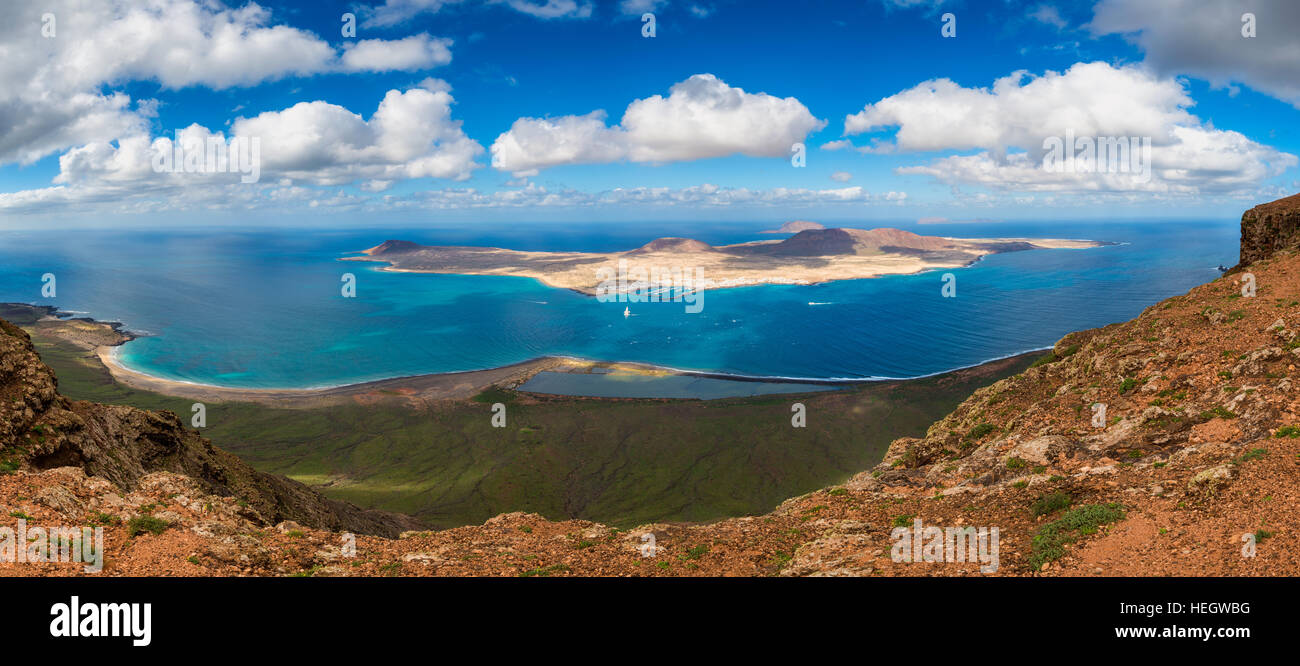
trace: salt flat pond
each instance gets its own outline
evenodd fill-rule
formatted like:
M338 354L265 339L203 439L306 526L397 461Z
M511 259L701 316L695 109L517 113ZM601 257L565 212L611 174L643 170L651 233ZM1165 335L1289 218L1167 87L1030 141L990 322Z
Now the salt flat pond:
M623 398L687 398L710 399L780 393L802 393L835 390L835 386L801 383L764 382L744 381L680 375L648 375L634 372L578 373L543 371L535 375L518 389L522 391L538 393L590 397Z

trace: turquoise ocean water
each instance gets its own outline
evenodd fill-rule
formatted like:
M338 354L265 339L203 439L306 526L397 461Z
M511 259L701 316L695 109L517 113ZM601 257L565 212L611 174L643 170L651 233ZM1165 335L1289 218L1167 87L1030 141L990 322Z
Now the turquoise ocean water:
M345 231L264 230L104 231L0 231L0 300L52 305L80 316L115 321L146 335L122 347L121 362L142 372L171 379L233 387L318 388L414 374L482 369L549 355L648 363L675 368L750 376L821 379L911 377L940 372L1051 345L1066 332L1130 319L1148 305L1217 277L1216 265L1236 263L1238 224L1226 220L1199 222L895 225L925 234L973 237L1067 237L1116 241L1121 245L1084 250L1047 250L994 255L955 273L957 298L942 298L940 272L804 286L761 286L705 291L703 312L688 314L681 303L633 304L631 317L623 317L624 304L606 303L526 278L382 273L371 263L338 262L338 258L393 238L432 244L487 245L517 249L599 251L629 249L661 236L687 236L716 244L775 237L756 234L771 223L570 225L544 224ZM349 271L357 276L357 298L342 298L340 276ZM41 275L57 276L57 297L41 298Z

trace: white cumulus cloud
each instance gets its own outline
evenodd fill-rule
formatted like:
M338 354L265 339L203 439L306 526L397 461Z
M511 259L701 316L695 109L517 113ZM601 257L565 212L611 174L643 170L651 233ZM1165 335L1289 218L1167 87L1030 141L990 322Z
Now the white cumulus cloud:
M640 16L647 12L653 12L657 11L668 4L668 0L622 0L619 4L619 9L624 15Z
M360 11L364 18L363 26L386 27L403 23L421 14L436 13L446 7L464 4L464 0L385 0L384 4L373 7L363 7ZM593 5L589 0L488 0L479 4L499 5L542 19L571 19L588 18L592 15Z
M1164 74L1186 74L1205 79L1218 86L1238 82L1300 108L1300 5L1293 0L1254 0L1245 3L1199 0L1145 0L1141 1L1101 0L1095 7L1089 29L1096 35L1121 34L1144 50L1147 65ZM1243 37L1243 15L1251 13L1255 21L1255 37Z
M443 65L450 61L449 41L420 35L392 41L368 40L347 45L340 52L314 33L274 22L269 10L253 2L231 9L217 2L189 0L51 0L39 3L14 3L4 20L9 29L0 32L0 165L12 162L30 163L60 150L141 132L152 109L147 102L135 109L126 93L112 89L133 81L154 81L169 90L200 86L216 89L253 85L290 76L304 76L330 72L416 70ZM53 22L42 20L45 14L53 15Z
M711 74L697 74L671 87L669 97L657 95L630 103L618 125L607 126L603 110L584 115L553 118L519 118L491 147L493 167L521 175L535 174L538 170L563 164L598 163L621 161L660 163L695 160L739 154L760 157L781 157L789 155L792 146L826 125L794 97L780 98L764 93L752 93L730 86Z
M591 16L593 7L591 2L587 1L567 0L505 0L506 4L514 10L544 19L561 18L587 18Z
M236 136L260 137L265 171L320 184L342 184L360 180L398 180L416 178L467 179L477 164L473 161L484 149L463 133L460 121L451 119L452 98L448 91L416 88L403 92L390 89L368 121L343 107L321 101L303 102L284 110L236 120L232 127Z
M308 190L298 185L337 186L356 184L364 192L387 191L395 181L421 178L466 180L479 165L476 160L485 149L463 133L460 121L452 118L450 89L443 81L429 80L422 86L405 91L389 90L369 119L340 106L321 101L302 102L285 109L234 120L229 135L194 124L171 136L151 137L142 131L111 141L96 141L71 149L59 157L60 170L51 187L0 194L0 211L25 212L57 205L77 207L109 202L119 210L135 207L231 206L232 202L252 203L271 201ZM162 156L176 155L174 145L206 162L213 143L241 146L250 158L254 138L257 142L257 169L204 169L188 172L180 168L156 168ZM258 182L245 182L255 175Z
M427 33L396 40L369 39L346 45L341 58L343 68L350 71L408 71L432 68L450 63L452 58L450 50L451 40L431 38Z
M895 191L872 193L861 187L849 187L833 189L788 188L754 189L706 184L679 188L659 187L616 188L597 192L586 192L570 189L552 191L545 187L530 183L523 188L496 192L486 192L471 188L448 188L417 193L409 197L385 202L396 208L434 208L441 209L551 207L586 207L642 205L675 207L680 206L705 208L738 207L768 208L772 207L834 205L903 205L907 199L907 193Z
M1064 73L1049 72L1037 77L1021 71L996 80L991 89L963 87L947 79L932 80L865 106L861 112L845 117L845 132L849 135L895 129L893 143L882 143L882 149L904 151L982 151L975 154L946 156L927 165L901 168L899 173L926 174L948 184L971 184L1003 189L1071 191L1123 190L1191 193L1239 190L1260 186L1263 180L1296 165L1297 157L1256 142L1238 132L1208 126L1187 110L1193 103L1180 82L1136 66L1116 67L1104 62L1077 63ZM1133 137L1150 140L1152 177L1144 182L1127 174L1048 171L1042 168L1047 139L1071 137Z

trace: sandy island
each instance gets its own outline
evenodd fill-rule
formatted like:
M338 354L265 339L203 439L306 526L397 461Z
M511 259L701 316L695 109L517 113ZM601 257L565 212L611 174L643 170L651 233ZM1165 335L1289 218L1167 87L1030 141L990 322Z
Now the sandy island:
M898 229L804 228L788 238L715 246L687 238L662 238L630 251L607 253L521 251L489 247L457 246L427 246L393 239L341 260L387 262L381 270L400 272L532 277L550 286L595 295L685 286L693 291L765 284L809 285L838 280L869 278L967 266L990 254L1041 249L1087 249L1112 244L1093 240L1008 238L970 239L924 236ZM611 282L611 275L631 275L629 279ZM683 285L683 275L692 281Z

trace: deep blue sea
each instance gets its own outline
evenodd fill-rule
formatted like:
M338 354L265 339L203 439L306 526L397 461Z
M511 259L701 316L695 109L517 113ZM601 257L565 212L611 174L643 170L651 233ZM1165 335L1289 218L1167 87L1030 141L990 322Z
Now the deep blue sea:
M781 237L756 233L772 223L526 224L383 230L0 231L0 301L53 305L78 315L123 322L128 329L148 335L124 345L119 358L135 370L171 379L235 387L318 387L426 373L483 369L550 355L648 363L683 369L786 378L859 378L912 377L940 372L1051 345L1066 332L1131 319L1146 306L1217 277L1216 266L1236 263L1239 225L1235 220L1197 222L1022 223L893 225L930 235L973 237L1063 237L1116 241L1122 245L1083 250L1043 250L994 255L955 273L957 297L941 297L943 271L809 286L762 286L704 291L702 313L688 314L682 303L633 303L631 317L623 317L624 304L608 303L526 278L381 273L373 263L339 262L339 258L392 238L431 244L485 245L530 250L622 251L663 236L686 236L717 244ZM357 276L357 298L342 298L340 278L347 271ZM49 272L57 278L56 298L41 297L41 276Z

